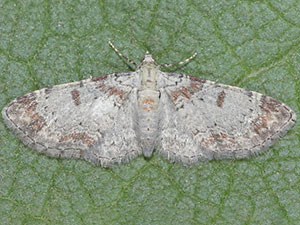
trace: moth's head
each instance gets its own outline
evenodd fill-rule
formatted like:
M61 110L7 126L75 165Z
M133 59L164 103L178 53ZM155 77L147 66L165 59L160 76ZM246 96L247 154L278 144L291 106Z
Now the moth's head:
M147 51L145 56L144 57L142 61L141 66L145 65L149 65L152 64L157 65L154 59L151 54L150 55L148 51Z

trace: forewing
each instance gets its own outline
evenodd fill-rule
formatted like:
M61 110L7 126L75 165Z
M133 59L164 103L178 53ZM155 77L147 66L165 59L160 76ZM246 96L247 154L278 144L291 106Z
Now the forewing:
M39 152L44 153L52 157L75 158L82 158L91 162L105 166L110 166L115 163L126 161L140 153L134 129L133 116L132 116L134 104L131 99L135 97L134 88L129 84L133 83L131 73L106 75L78 82L69 83L35 91L14 100L5 107L2 112L4 120L8 127L15 131L23 142Z
M161 78L160 82L165 87L161 89L162 95L162 105L164 114L161 123L161 140L159 151L169 159L182 162L188 164L201 160L206 160L228 158L244 158L262 152L294 125L296 119L296 115L289 107L273 98L254 92L231 86L219 84L206 80L180 74L169 74L165 73Z

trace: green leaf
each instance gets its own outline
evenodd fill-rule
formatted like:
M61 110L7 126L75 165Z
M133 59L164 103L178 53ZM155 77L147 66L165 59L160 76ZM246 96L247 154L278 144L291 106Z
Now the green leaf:
M180 61L195 52L199 53L197 58L177 71L260 92L285 102L299 114L300 108L300 3L296 0L249 1L223 0L190 1L186 0L170 1L139 1L135 0L123 1L78 1L2 0L0 4L0 109L15 98L37 89L108 73L128 71L128 67L106 43L109 39L128 57L138 62L148 49L160 64ZM156 155L148 161L141 157L114 169L104 169L80 160L59 160L40 155L24 146L0 119L0 224L195 224L299 224L300 218L300 141L299 122L265 154L246 160L228 160L199 163L189 168L178 164L173 164Z

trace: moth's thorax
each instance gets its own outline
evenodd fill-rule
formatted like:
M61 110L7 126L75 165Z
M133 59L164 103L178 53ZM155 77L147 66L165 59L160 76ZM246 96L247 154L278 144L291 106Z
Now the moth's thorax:
M150 54L146 54L139 69L139 74L141 82L141 89L145 90L146 89L157 90L157 81L159 70L160 72L159 67L155 62L155 61Z

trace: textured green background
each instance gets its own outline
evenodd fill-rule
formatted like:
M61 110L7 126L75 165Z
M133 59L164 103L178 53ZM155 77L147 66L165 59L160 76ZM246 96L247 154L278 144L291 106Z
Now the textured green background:
M179 61L196 51L200 54L193 62L177 70L223 83L243 87L272 96L286 103L299 114L300 109L300 0L253 1L219 0L195 1L190 0L166 1L122 1L112 0L82 1L0 0L0 110L13 99L36 89L108 73L126 71L130 69L112 50L106 43L110 38L122 52L138 62L148 49L161 64ZM27 148L5 126L0 118L0 224L212 224L300 224L300 122L266 153L248 160L230 160L201 163L189 168L167 162L157 155L148 161L140 157L127 164L114 169L104 169L80 160L58 160L39 155Z

